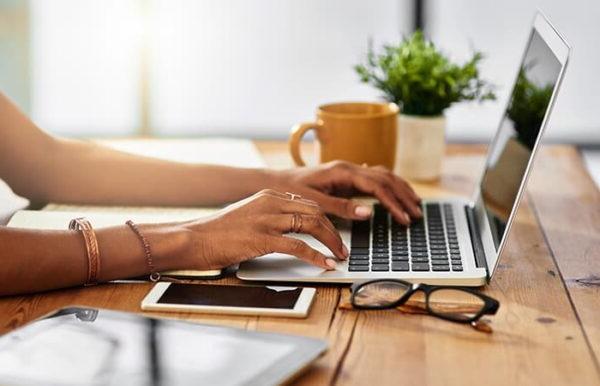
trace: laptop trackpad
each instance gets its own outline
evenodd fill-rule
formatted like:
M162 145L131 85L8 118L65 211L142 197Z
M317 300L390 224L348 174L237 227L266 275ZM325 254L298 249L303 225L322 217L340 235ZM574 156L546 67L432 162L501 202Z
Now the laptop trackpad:
M315 276L326 275L331 272L315 266L301 259L291 255L279 253L273 253L242 263L238 272L238 277L245 279L250 279L259 274L263 279L267 276L274 275L282 275L294 277ZM305 242L311 247L329 257L335 258L330 250L311 236L302 234L285 235L285 236L297 238ZM345 244L350 248L350 231L346 230L339 230Z

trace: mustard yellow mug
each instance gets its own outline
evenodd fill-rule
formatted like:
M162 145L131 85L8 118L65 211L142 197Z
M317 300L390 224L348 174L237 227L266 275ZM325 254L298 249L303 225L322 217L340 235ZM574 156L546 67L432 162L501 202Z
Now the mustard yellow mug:
M300 154L300 145L302 138L307 131L314 130L316 139L315 149L318 162L323 163L335 160L344 160L359 164L366 164L370 166L383 165L391 170L394 166L396 151L397 117L399 110L398 106L392 103L373 103L352 102L327 104L320 106L317 111L317 119L313 122L297 124L291 130L289 141L289 147L292 158L297 166L304 166L305 163Z

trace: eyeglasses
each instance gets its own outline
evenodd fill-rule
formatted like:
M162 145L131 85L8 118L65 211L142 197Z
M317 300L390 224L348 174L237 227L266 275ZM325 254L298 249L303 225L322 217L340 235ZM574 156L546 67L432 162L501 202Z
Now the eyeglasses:
M377 279L353 284L351 288L351 302L354 308L376 310L396 308L403 305L417 292L422 291L425 297L424 307L420 305L428 314L448 321L465 324L469 324L476 329L485 332L492 332L490 327L481 323L480 318L485 315L492 315L496 313L499 307L499 301L470 289L461 287L437 286L422 284L415 284L401 280L393 279Z

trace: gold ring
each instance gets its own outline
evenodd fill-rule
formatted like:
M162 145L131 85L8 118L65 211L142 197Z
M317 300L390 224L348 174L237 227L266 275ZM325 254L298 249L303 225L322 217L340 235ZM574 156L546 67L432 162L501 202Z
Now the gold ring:
M294 233L301 233L302 229L302 216L298 213L294 213L292 216L291 228L291 232Z
M288 195L289 199L293 201L293 200L297 199L301 199L302 197L300 195L288 192L286 192L286 195Z

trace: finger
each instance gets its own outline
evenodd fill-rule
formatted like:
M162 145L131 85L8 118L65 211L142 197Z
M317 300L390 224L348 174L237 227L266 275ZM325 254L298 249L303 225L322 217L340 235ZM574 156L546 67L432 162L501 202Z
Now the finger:
M295 256L309 263L327 270L331 270L335 269L336 265L335 261L312 248L307 244L301 240L284 236L278 237L273 236L268 239L268 244L273 252L283 253Z
M318 205L318 203L312 200L303 197L302 195L291 192L289 193L297 195L294 197L287 193L283 193L272 189L264 189L257 194L259 194L272 196L293 201L298 201L310 205Z
M376 166L363 171L368 177L370 173L377 173L377 178L383 182L387 189L392 191L405 210L414 218L418 218L422 217L422 212L420 208L420 199L414 192L410 186L402 179L392 173L386 168L382 166Z
M422 217L422 211L420 206L420 202L414 200L409 192L403 187L392 182L388 185L396 197L398 201L400 201L405 209L409 212L410 216L416 219Z
M279 209L280 209L279 213L292 214L301 214L318 217L323 225L328 228L331 232L339 237L339 234L335 227L325 215L323 210L315 201L310 201L310 203L306 203L300 200L289 200L278 195L272 195L273 199L278 200Z
M353 177L353 183L357 189L376 197L387 210L391 213L395 220L405 225L410 225L410 218L408 214L398 201L393 193L385 186L386 184L380 180L376 179L371 176L367 176L363 174L355 174Z
M264 211L272 213L293 213L312 214L316 215L322 213L323 211L316 202L309 201L298 199L291 200L286 196L273 191L262 191L255 199L255 201L264 205Z
M394 184L395 184L402 187L407 191L410 196L410 197L415 203L419 204L421 203L421 199L416 193L412 187L407 181L396 175L392 173L388 173Z
M341 237L338 231L328 225L329 220L325 216L303 215L298 215L298 218L294 219L295 214L284 214L286 215L271 216L267 220L271 229L275 231L279 234L297 231L300 233L308 234L312 236L332 251L337 258L344 260L348 257L348 250L344 245ZM293 229L295 225L298 229ZM295 224L297 220L299 223Z
M310 193L317 201L325 212L332 214L339 217L356 220L364 220L369 218L372 214L372 210L371 206L361 204L349 199L334 197L316 190Z

